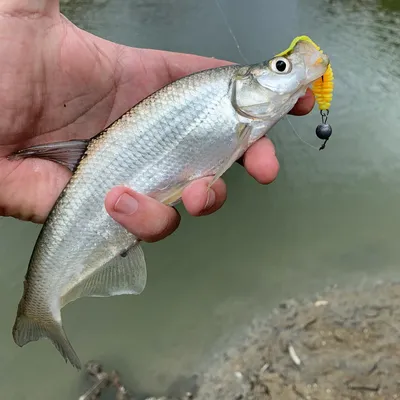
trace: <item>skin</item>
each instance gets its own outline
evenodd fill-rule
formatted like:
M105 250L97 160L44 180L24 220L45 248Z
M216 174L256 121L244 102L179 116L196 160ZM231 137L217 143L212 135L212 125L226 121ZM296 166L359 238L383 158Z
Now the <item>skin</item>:
M145 97L165 85L185 75L201 70L228 64L230 62L192 55L128 47L107 41L77 28L60 13L58 0L0 0L0 107L2 115L0 121L0 215L42 224L71 175L67 169L49 161L32 159L21 161L8 161L5 157L16 150L40 143L92 137ZM165 238L177 229L181 218L176 210L124 187L117 187L109 192L105 200L105 206L111 217L137 236L148 242L154 242ZM224 204L227 194L226 184L220 179L214 184L210 192L206 191L210 177L195 182L183 192L183 203L188 213L194 216L208 215L215 212ZM264 137L253 145L239 162L253 178L262 184L268 184L275 180L279 169L279 165L272 142ZM314 105L314 96L309 90L291 111L292 115L304 115L310 112ZM128 213L118 212L128 197L137 201Z

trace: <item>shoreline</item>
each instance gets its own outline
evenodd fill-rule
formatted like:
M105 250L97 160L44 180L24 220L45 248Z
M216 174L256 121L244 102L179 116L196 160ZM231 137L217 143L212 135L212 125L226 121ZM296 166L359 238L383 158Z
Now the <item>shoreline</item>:
M400 399L400 282L383 282L359 289L342 289L335 287L304 300L288 300L282 303L267 316L256 318L243 334L237 335L225 349L206 361L196 377L180 378L166 392L165 397L154 397L135 395L115 398L134 400L218 400L339 400L368 399L391 400Z

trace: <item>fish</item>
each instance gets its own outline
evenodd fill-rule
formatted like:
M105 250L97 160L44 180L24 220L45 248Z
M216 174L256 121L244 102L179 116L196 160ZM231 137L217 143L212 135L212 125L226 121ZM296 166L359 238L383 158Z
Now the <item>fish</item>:
M10 155L9 160L19 160L32 157L54 161L69 169L72 175L48 216L39 234L29 262L12 332L15 343L21 347L30 342L45 339L50 340L66 362L79 370L82 364L67 336L62 323L61 309L70 303L84 297L107 297L121 295L138 295L145 289L147 282L147 266L140 238L136 237L111 218L105 209L104 200L109 190L118 185L123 185L167 205L180 203L183 190L193 181L206 176L213 176L208 188L231 167L253 143L262 137L291 110L310 85L325 74L330 63L329 58L308 37L300 36L286 53L255 64L234 64L203 70L183 77L152 93L91 139L41 144L22 149Z

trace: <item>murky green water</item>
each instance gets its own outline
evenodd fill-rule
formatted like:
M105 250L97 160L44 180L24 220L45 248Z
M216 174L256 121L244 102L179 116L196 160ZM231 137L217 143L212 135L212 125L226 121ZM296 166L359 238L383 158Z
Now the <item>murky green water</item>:
M337 84L329 122L334 126L334 136L324 152L319 152L301 142L291 131L286 121L282 121L271 133L282 166L277 182L267 187L260 186L248 176L240 166L235 166L226 175L229 193L228 201L221 211L207 218L196 219L184 214L180 230L163 242L146 247L149 272L148 287L142 296L105 299L83 299L64 309L64 323L71 340L82 359L99 359L130 377L130 384L145 390L163 390L178 374L190 374L218 341L248 321L254 313L269 310L285 297L310 294L332 283L358 285L371 279L400 277L400 114L398 110L400 87L400 1L278 0L221 0L222 6L247 58L252 62L267 58L286 47L295 35L309 34L331 57ZM128 45L194 53L237 61L242 61L213 0L70 0L63 5L66 15L80 26L103 37ZM10 220L1 220L0 257L2 261L0 288L1 315L0 338L0 382L3 397L9 399L71 400L77 398L83 379L68 365L64 365L55 349L45 340L20 349L12 342L11 329L22 288L22 281L39 227ZM315 145L319 144L313 133L320 116L315 109L311 116L290 119L302 137Z

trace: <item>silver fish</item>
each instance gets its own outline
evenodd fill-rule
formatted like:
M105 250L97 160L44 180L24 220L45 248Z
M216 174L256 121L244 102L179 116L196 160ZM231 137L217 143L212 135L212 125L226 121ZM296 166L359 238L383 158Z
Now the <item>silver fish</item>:
M187 76L164 87L146 98L91 140L78 140L35 146L16 152L10 159L33 157L51 160L69 168L74 173L48 217L37 240L24 281L24 289L13 330L14 341L20 346L44 338L50 339L66 361L80 370L81 363L62 327L61 308L80 297L101 297L128 294L140 294L145 288L147 279L146 264L140 241L112 219L105 210L104 201L107 192L116 185L125 185L136 191L150 196L165 204L171 205L180 201L183 189L193 180L207 176L214 176L213 182L225 172L245 151L249 146L264 135L284 116L290 111L312 82L324 74L329 64L329 59L310 42L301 40L287 55L274 57L262 63L243 66L231 65L203 71Z

